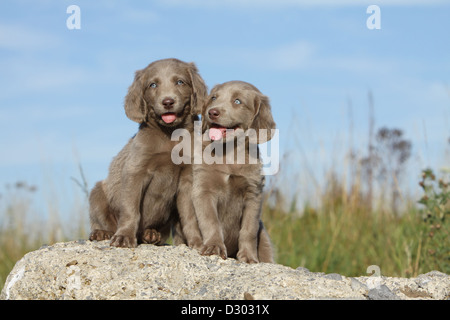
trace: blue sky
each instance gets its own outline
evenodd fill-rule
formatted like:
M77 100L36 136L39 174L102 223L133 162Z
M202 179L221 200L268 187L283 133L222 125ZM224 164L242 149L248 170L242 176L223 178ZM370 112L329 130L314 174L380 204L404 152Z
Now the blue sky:
M320 175L325 168L338 167L351 147L363 155L367 145L368 123L368 91L373 93L375 110L375 127L399 127L413 144L413 153L408 174L414 181L419 176L421 167L431 166L437 169L450 163L448 139L450 135L450 1L370 1L292 0L270 1L245 0L213 1L200 0L194 1L15 1L3 0L0 4L0 194L6 185L21 181L37 185L40 191L50 187L67 197L78 190L69 177L79 177L78 164L82 164L90 188L96 181L105 178L111 160L137 130L137 124L125 117L123 101L135 71L158 59L172 57L196 63L209 88L229 80L242 80L252 83L271 98L274 117L280 130L281 166L280 174L299 180L298 186L307 184L311 176L303 173L313 171ZM367 7L375 3L381 8L381 30L370 30L366 27ZM66 26L67 6L77 4L81 11L81 30L69 30Z

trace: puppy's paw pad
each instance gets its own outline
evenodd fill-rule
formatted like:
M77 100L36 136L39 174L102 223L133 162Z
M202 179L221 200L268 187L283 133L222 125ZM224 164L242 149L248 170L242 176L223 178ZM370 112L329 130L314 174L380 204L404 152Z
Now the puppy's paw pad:
M251 264L254 263L259 263L259 261L256 255L247 254L247 253L239 251L236 257L238 261Z
M209 244L211 245L206 244L203 249L201 253L203 255L217 255L221 257L222 259L226 259L227 257L227 251L225 245L221 244Z
M114 235L111 239L110 246L128 248L133 248L137 246L137 242L135 237L133 237L122 235Z
M195 241L189 244L189 247L194 249L198 251L201 255L205 249L206 251L206 247L201 240L199 241Z
M103 230L96 229L92 231L89 237L89 240L93 241L97 241L108 240L114 235L114 232Z
M154 229L146 229L142 237L142 242L148 244L159 244L161 240L161 233Z

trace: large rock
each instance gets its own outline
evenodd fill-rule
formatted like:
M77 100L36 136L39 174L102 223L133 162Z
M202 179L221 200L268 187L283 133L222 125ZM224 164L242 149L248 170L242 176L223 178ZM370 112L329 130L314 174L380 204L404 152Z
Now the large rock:
M77 241L46 246L25 255L16 265L8 277L0 297L2 299L448 299L450 292L450 277L446 274L435 271L411 279L376 276L352 278L334 274L313 273L304 268L294 269L276 264L244 264L232 259L223 260L216 256L205 257L185 246L165 246L141 245L134 249L127 249L110 247L108 242Z

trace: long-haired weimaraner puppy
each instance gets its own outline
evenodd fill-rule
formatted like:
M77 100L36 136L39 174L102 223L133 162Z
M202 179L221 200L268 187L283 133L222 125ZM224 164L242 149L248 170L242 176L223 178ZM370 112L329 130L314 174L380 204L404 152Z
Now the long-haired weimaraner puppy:
M162 244L168 238L173 220L176 215L176 197L179 179L183 166L174 164L171 160L171 151L177 142L171 140L171 134L175 129L184 128L192 132L196 115L199 114L207 96L207 89L194 63L188 63L175 59L164 59L152 63L145 68L136 72L134 80L125 99L125 110L127 117L140 124L138 132L125 146L112 161L107 178L97 183L91 192L89 200L91 229L89 240L102 240L111 239L110 244L117 247L134 247L139 243Z

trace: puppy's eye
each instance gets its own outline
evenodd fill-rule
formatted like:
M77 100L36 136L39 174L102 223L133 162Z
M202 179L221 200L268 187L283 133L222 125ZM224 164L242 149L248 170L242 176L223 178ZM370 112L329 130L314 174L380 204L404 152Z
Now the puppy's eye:
M236 104L241 104L241 101L239 99L235 99L234 102Z
M214 95L211 99L212 101L216 100L216 97Z
M156 83L152 83L148 86L151 88L156 88L157 86L157 84Z
M184 83L184 81L183 80L179 80L175 83L178 85L183 85Z

